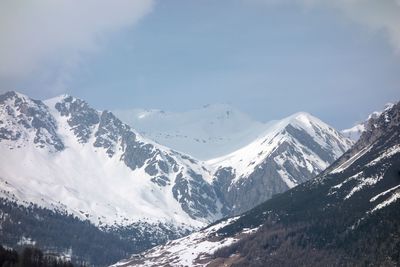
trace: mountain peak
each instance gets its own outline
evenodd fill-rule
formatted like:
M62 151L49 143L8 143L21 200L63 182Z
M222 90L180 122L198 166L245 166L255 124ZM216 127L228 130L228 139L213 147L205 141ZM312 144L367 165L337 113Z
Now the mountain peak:
M379 111L375 111L370 114L365 121L358 123L350 128L342 130L341 133L348 138L354 141L357 141L360 137L366 130L369 122L371 120L377 119L381 114L393 108L396 104L390 102L385 104L383 110Z
M230 110L234 109L230 104L222 103L215 103L213 104L208 104L201 106L205 109L220 110Z
M315 117L309 113L305 112L299 112L295 113L286 118L289 124L294 123L308 125L313 122L318 124L322 124L327 125L319 119Z
M29 97L16 91L8 91L3 94L0 95L0 102L4 102L5 100L14 98L18 98L22 99L26 101L26 100L30 99Z
M387 110L392 108L395 104L396 103L389 102L384 105L384 110Z
M55 103L68 101L69 102L74 100L79 98L77 98L66 93L59 95L45 100L42 102L49 103Z

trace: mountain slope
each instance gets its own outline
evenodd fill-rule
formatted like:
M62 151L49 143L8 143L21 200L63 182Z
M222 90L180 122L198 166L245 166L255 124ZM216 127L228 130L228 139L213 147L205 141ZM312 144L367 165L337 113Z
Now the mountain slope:
M95 110L82 100L67 96L63 96L42 102L14 92L9 92L0 96L0 197L2 201L1 237L8 246L18 246L20 240L30 239L34 242L40 243L46 248L69 249L68 242L61 242L60 233L44 229L47 223L51 229L59 229L60 220L50 220L54 217L64 216L67 223L69 215L89 223L106 233L110 233L107 240L126 239L135 240L134 245L135 249L120 242L116 255L136 251L183 235L221 217L221 205L211 183L211 175L204 164L188 156L169 149L144 138L109 112ZM77 232L92 231L88 225L73 221L64 228L72 234ZM88 250L74 251L81 258L94 258ZM100 232L93 232L95 237L105 241ZM35 213L53 214L46 216L29 216ZM28 226L33 226L41 228L42 234ZM14 225L17 220L25 225ZM98 247L107 245L99 242ZM48 237L48 232L54 235Z
M226 156L208 161L215 171L214 178L214 184L218 193L222 198L227 208L234 214L239 214L261 203L270 198L275 194L283 192L317 175L344 153L352 145L351 141L345 138L331 127L309 114L302 112L271 124L262 136L250 144Z
M177 151L181 151L199 159L205 160L228 154L251 142L261 134L267 126L265 124L255 121L240 111L228 105L222 104L216 104L212 105L207 105L201 108L179 113L177 112L168 112L160 110L147 110L143 109L123 110L117 110L113 112L116 116L136 129L145 136Z
M240 216L223 220L189 236L163 246L159 246L139 255L133 256L128 260L120 262L114 266L158 266L164 262L179 262L186 266L348 266L398 266L400 262L400 205L400 103L385 111L377 118L373 119L357 143L325 171L315 178L271 199Z
M32 202L45 207L53 206L59 209L66 209L73 214L87 218L96 224L113 225L117 224L124 225L146 218L190 224L200 226L199 221L207 222L214 220L218 215L218 203L211 186L206 180L209 175L199 162L187 156L168 149L143 138L107 111L99 112L89 107L84 101L67 96L43 102L32 100L20 94L8 93L1 98L1 175L4 184L1 189L11 192L3 196L26 202Z

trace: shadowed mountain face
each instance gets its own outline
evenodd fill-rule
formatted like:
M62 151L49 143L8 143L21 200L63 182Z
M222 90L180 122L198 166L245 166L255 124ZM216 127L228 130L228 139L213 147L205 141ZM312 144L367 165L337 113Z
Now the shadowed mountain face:
M358 142L326 170L315 178L269 200L242 215L220 221L203 230L162 246L156 247L146 252L121 262L117 266L159 266L164 263L194 266L330 266L398 266L400 259L400 167L400 104L398 103L371 121Z

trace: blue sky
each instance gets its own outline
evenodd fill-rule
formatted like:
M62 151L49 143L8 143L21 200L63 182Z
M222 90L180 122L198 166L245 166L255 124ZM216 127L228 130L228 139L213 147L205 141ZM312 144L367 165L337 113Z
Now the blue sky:
M345 128L363 119L371 112L382 108L386 102L400 100L400 35L395 26L400 20L400 3L388 0L394 6L382 5L376 6L376 2L355 0L351 5L341 0L334 6L322 4L317 1L294 1L286 0L281 4L271 0L191 1L168 0L164 1L121 1L114 5L107 1L97 10L88 4L84 6L67 4L62 8L43 5L28 9L24 6L8 5L8 21L0 26L0 33L11 40L8 46L0 44L0 58L3 66L0 70L0 91L17 90L39 99L47 98L63 93L67 93L83 98L98 109L127 109L136 107L151 108L179 111L196 108L209 103L228 103L263 121L281 118L297 111L307 111L338 128ZM40 13L55 14L41 23L35 20ZM68 11L82 8L75 19ZM23 14L24 21L16 20L18 11Z

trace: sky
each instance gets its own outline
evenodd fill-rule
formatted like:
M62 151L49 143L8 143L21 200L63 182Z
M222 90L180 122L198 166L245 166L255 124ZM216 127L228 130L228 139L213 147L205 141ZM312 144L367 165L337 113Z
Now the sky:
M313 0L163 0L89 0L85 1L71 0L26 0L22 1L0 0L0 92L15 90L37 99L45 99L66 93L82 98L97 109L155 108L171 111L183 111L215 103L226 103L240 109L261 122L282 118L298 111L307 111L339 129L350 127L373 111L382 109L385 103L400 100L400 0L339 0L335 1Z

